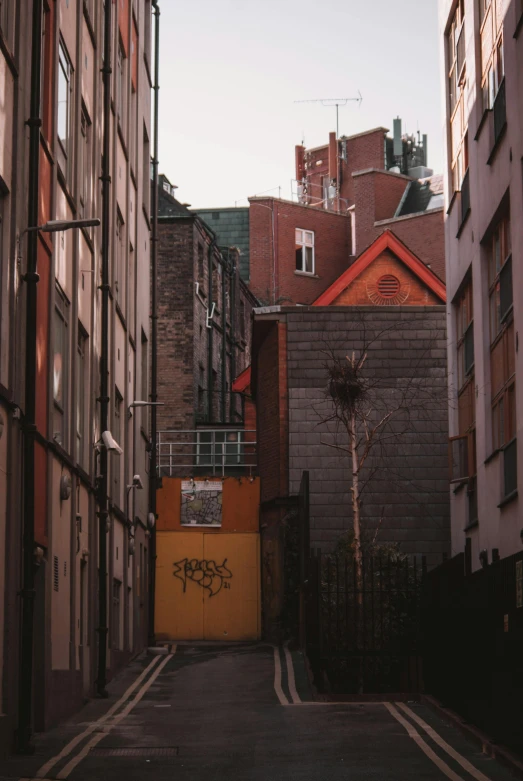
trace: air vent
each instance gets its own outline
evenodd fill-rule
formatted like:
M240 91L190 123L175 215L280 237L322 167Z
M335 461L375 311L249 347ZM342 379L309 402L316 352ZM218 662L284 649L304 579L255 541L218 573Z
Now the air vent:
M53 561L53 585L54 591L59 592L59 561L57 556L54 556Z
M395 276L391 275L385 275L379 279L377 285L377 290L380 295L385 298L391 298L397 295L399 291L400 287L400 282Z

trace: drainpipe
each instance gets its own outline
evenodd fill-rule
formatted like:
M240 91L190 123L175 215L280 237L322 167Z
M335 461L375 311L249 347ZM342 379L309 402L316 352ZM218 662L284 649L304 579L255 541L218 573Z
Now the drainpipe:
M209 424L212 420L212 405L213 383L212 377L213 365L213 336L214 324L212 320L208 329L208 391L207 408ZM209 245L208 254L208 291L209 315L212 311L213 297L213 250L217 242L213 239Z
M237 278L236 253L235 259L232 263L230 274L231 291L230 300L230 342L231 348L230 371L230 406L229 419L232 423L236 410L232 388L236 373L236 355L235 351L236 345L236 288Z
M22 607L19 681L18 726L16 736L16 745L18 753L33 753L32 738L32 700L35 580L35 526L34 443L36 431L36 359L37 337L37 286L39 279L37 271L37 231L29 230L27 234L27 269L24 279L26 283L26 337L24 435L23 496L23 586L21 592ZM28 227L33 228L38 225L40 129L42 124L40 114L42 31L43 0L33 0L30 117L26 123L29 127L29 176L28 199Z
M101 287L102 297L100 375L100 415L101 433L108 430L110 396L108 384L109 360L109 306L110 283L109 279L110 225L110 204L111 186L110 165L111 79L111 20L112 2L105 2L104 36L103 90L103 141L102 188L102 283ZM107 634L107 553L108 509L108 452L105 446L100 450L100 476L98 481L99 527L99 620L98 633L98 662L96 686L98 696L104 698L108 696L106 684Z
M158 128L159 106L159 54L160 32L160 10L157 0L153 0L155 23L154 103L153 182L152 205L151 268L151 430L151 440L152 446L151 453L149 495L149 511L152 517L156 520L157 460L157 409L156 404L158 399L157 380L157 280L158 224L158 179L159 151ZM155 640L155 625L154 621L155 599L156 537L156 523L150 529L151 535L149 549L149 596L148 619L148 639L149 645L153 645Z
M227 324L226 301L227 269L228 264L222 263L222 322L222 367L221 378L222 382L221 415L221 419L222 423L226 423L226 413L227 361Z

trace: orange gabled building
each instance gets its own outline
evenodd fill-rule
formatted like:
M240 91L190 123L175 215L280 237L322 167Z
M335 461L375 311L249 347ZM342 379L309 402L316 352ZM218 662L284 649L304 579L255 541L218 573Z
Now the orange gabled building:
M446 302L446 292L445 285L434 272L417 257L413 252L390 231L386 231L323 293L314 301L313 306L423 306L440 305Z

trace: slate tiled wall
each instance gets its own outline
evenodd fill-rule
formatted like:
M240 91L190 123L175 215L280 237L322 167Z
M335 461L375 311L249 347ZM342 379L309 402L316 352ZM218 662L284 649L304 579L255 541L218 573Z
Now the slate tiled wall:
M378 541L399 543L404 552L428 555L430 564L440 560L450 546L449 511L447 393L446 366L446 307L392 307L380 310L373 307L307 308L286 312L288 360L290 494L298 492L302 472L309 469L311 492L311 544L326 549L332 548L339 536L351 526L351 469L348 455L330 446L346 444L346 438L333 422L324 422L332 408L325 394L327 353L333 348L341 358L355 351L357 355L374 339L368 350L366 373L376 381L375 400L376 415L392 408L401 394L397 387L415 382L419 385L410 399L409 412L394 417L394 433L373 450L362 476L368 483L363 494L362 519L367 532L373 535L378 528Z

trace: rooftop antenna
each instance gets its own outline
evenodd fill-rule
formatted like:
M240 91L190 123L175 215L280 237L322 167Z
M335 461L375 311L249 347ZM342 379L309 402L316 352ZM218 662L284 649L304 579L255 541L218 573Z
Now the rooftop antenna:
M336 107L336 138L339 138L339 107L347 105L350 102L357 102L360 107L363 99L360 91L358 89L358 97L325 99L318 99L294 101L296 103L320 103L324 106L329 107Z

